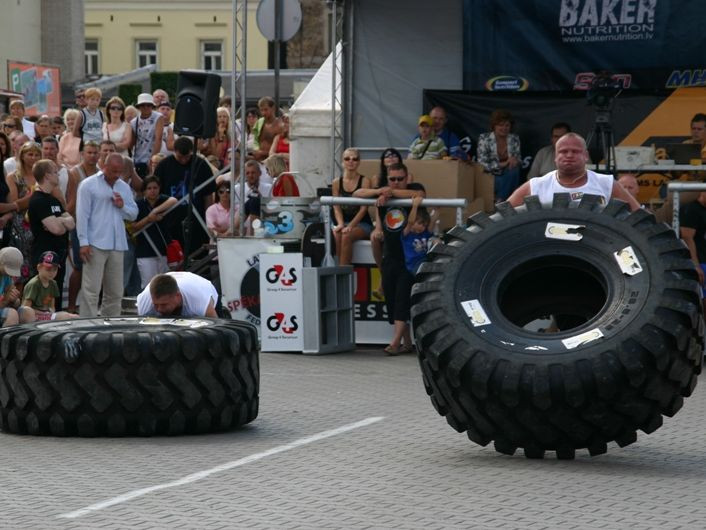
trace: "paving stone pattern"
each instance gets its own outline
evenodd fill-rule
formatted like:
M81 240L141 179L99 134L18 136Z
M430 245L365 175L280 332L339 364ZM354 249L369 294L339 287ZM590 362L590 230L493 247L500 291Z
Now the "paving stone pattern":
M640 434L637 443L623 449L611 445L608 454L593 458L580 451L575 461L528 460L519 455L508 457L469 442L465 436L452 430L432 407L423 389L416 360L412 355L391 358L370 350L319 357L277 354L261 355L261 416L244 429L224 434L167 438L85 439L25 437L0 433L1 528L107 528L166 529L376 528L429 529L463 528L574 529L694 529L706 527L706 423L703 419L706 391L699 387L679 414L651 436ZM174 481L179 478L373 416L385 416L380 422L231 469L196 482L155 492L70 520L56 517L137 489Z

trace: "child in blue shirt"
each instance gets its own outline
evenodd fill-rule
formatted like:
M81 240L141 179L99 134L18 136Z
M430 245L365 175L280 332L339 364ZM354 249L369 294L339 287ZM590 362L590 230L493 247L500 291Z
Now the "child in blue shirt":
M401 238L403 250L405 258L405 265L408 271L414 276L426 256L428 249L430 240L434 237L429 228L431 224L431 216L424 207L419 207L424 197L416 197L413 200L411 209Z

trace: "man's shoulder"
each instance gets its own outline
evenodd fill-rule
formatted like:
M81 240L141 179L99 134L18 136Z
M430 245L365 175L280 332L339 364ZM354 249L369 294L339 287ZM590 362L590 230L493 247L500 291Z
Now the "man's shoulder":
M421 183L417 182L410 182L412 183L408 183L406 189L411 190L416 190L425 191L425 187Z

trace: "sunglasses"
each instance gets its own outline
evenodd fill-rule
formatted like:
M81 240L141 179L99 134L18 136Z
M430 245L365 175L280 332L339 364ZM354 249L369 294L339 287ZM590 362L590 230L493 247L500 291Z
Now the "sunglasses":
M230 190L228 189L220 189L219 191L218 189L218 194L230 194Z
M344 157L344 161L358 161L361 159L358 157Z
M398 156L397 154L392 152L389 152L384 154L384 158L388 158L393 157L397 158Z
M112 106L108 108L110 109L108 110L122 111L123 109L122 107L116 106Z
M388 177L388 180L392 182L400 182L406 179L407 177L405 176L403 177Z
M10 128L14 129L15 127L15 125L11 123L6 123L2 125L4 126L2 127L6 128Z

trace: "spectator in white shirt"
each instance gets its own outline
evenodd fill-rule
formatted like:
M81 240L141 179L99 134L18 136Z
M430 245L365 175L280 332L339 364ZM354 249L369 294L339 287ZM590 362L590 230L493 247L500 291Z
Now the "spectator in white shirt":
M79 186L76 211L78 236L80 245L80 254L83 265L81 292L83 300L79 307L81 317L97 316L98 312L98 297L102 286L103 290L102 316L119 316L121 309L121 302L123 291L123 255L128 247L124 220L134 221L139 211L129 185L120 178L126 168L121 154L113 153L108 156L102 171L83 180Z

